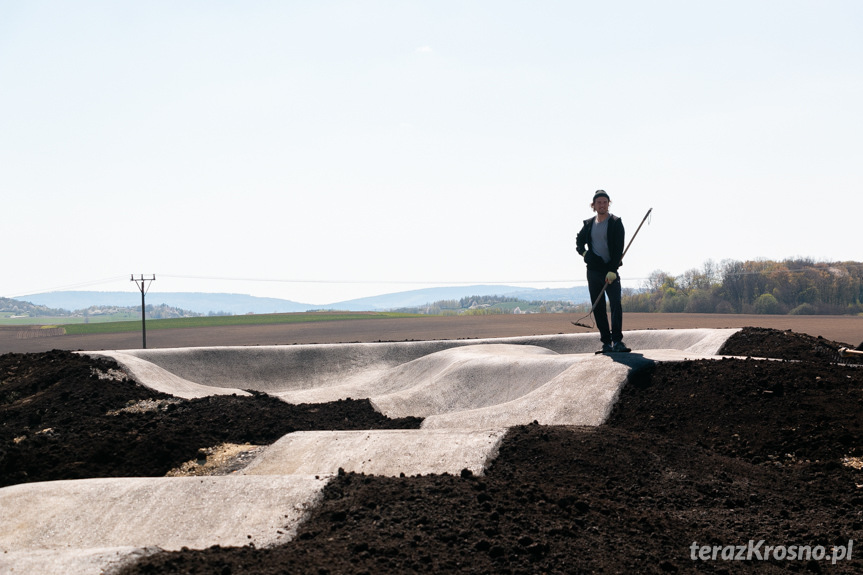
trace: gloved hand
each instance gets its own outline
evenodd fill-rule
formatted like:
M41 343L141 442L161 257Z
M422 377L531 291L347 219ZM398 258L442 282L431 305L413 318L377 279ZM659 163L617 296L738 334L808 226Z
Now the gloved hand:
M614 272L608 272L606 276L606 283L610 284L614 282L617 278L617 274Z

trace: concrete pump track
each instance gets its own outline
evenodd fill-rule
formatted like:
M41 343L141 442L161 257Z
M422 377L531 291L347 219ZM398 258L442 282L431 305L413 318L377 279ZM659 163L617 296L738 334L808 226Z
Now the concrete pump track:
M11 354L0 356L0 406L3 416L0 473L0 573L310 573L443 572L488 573L815 571L858 572L862 566L850 543L863 527L863 475L860 471L863 380L859 367L835 363L838 342L768 328L631 331L624 336L633 353L596 355L597 339L592 333L468 340ZM756 551L751 560L693 558L696 551L748 544L750 539L772 547L816 549L800 561ZM89 417L95 427L72 430Z

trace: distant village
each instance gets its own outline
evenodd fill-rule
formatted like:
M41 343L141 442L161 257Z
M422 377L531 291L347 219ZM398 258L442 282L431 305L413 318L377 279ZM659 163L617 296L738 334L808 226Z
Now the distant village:
M528 301L521 299L502 296L473 296L456 300L442 300L423 306L393 309L392 311L430 315L483 315L506 314L559 313L571 313L581 311L584 306L563 301Z
M44 317L73 318L84 318L85 322L92 317L112 316L118 319L124 315L128 315L130 319L140 318L141 312L141 306L126 307L116 306L91 306L87 308L73 311L60 308L52 308L8 298L0 298L0 313L9 319L35 318ZM193 317L198 317L202 314L162 304L146 306L146 318L151 319L159 319Z

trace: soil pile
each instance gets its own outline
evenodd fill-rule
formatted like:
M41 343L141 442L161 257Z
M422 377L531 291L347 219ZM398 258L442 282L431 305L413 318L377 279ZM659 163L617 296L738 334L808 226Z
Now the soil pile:
M745 330L731 338L722 353L800 360L779 362L727 360L661 364L637 374L623 390L607 425L596 428L525 426L511 429L488 473L484 477L439 475L391 478L342 473L326 487L324 500L290 544L271 549L221 548L162 553L144 559L123 573L403 573L407 572L528 573L820 572L851 573L863 569L859 539L863 534L863 472L850 466L862 452L863 370L829 363L819 348L845 345L774 330ZM276 424L253 409L255 417L239 415L242 404L267 406L268 397L228 397L222 413L207 400L174 404L128 382L92 379L91 365L107 373L108 365L82 358L77 377L60 367L70 355L0 357L3 482L19 468L5 464L14 448L33 442L54 442L58 449L81 454L90 435L71 436L60 418L86 412L106 426L88 430L114 437L112 454L130 450L134 439L161 428L160 441L184 442L169 432L188 433L179 423L198 417L199 442L262 441ZM319 429L344 429L343 413L325 411L338 404L301 406ZM104 414L147 398L163 401L158 411L110 416ZM99 397L87 408L87 394L70 391L89 384L121 390L115 400ZM88 461L87 473L113 474L102 459L75 455L75 461ZM830 563L831 554L846 549L850 539L858 544L850 559ZM109 421L125 421L126 415L140 415L123 428L107 427ZM229 440L228 416L242 431ZM42 383L26 383L28 373L43 373ZM716 549L716 559L701 560L697 554ZM57 431L37 433L55 425ZM215 443L198 443L195 450ZM286 432L273 429L273 438ZM382 419L379 425L398 425Z
M781 331L775 329L755 327L746 327L729 338L719 351L717 355L745 356L815 362L836 362L840 360L838 352L841 347L854 348L850 345L825 339L820 336L816 337L807 334L795 333L790 330ZM859 345L863 349L863 342Z
M608 425L633 431L659 434L679 442L699 445L717 453L757 464L768 462L791 464L808 461L837 462L844 456L863 456L863 432L861 428L863 405L863 372L858 368L820 363L722 359L659 364L635 374L624 389L609 418Z

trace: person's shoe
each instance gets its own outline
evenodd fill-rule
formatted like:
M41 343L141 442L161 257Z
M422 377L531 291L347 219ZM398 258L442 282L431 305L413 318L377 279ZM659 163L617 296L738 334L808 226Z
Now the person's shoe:
M598 353L610 353L613 351L613 347L609 344L605 343L604 342L601 349Z
M611 352L620 353L630 352L632 350L626 346L622 341L620 341L615 343L611 348Z

